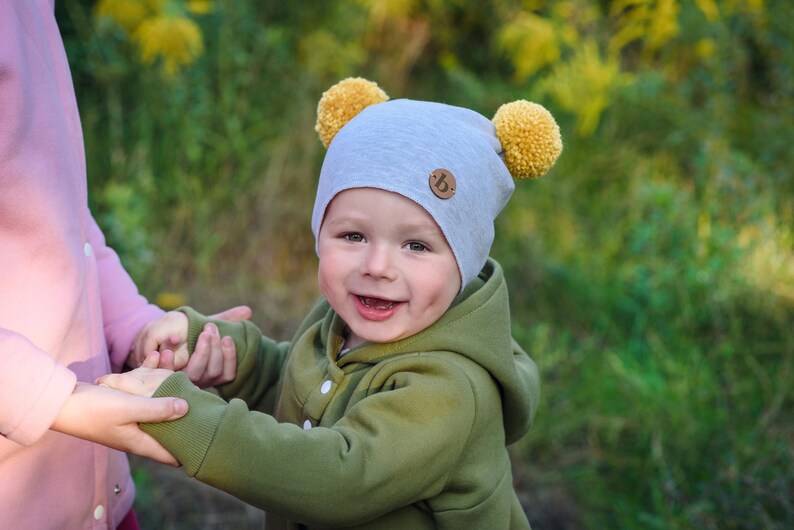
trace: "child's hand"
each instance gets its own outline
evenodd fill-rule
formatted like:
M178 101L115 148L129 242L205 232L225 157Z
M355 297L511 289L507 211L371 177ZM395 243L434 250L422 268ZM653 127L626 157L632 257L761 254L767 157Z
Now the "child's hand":
M152 351L145 359L142 366L129 372L118 374L107 374L98 378L96 384L105 386L139 396L151 397L160 385L174 372L170 370L158 367L160 363L160 353L156 351Z
M220 385L235 379L237 362L235 342L228 336L221 338L217 326L212 323L207 323L197 340L195 349L186 366L182 370L192 382L201 388ZM163 367L162 359L159 366Z
M135 338L128 360L128 365L134 368L142 366L149 353L155 350L159 351L170 350L174 352L174 366L180 368L186 365L188 361L187 343L188 327L188 318L183 312L171 311L145 325Z

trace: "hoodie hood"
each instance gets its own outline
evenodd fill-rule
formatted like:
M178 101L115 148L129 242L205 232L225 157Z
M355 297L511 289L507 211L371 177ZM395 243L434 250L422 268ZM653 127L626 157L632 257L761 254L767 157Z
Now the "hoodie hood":
M340 366L350 362L376 363L388 357L416 351L449 351L465 356L488 371L500 388L502 403L506 443L513 443L523 436L531 426L539 402L540 384L536 364L512 337L507 288L501 268L497 262L489 258L480 275L466 287L443 316L431 326L413 336L391 343L375 344L369 343L353 350L337 361ZM334 334L330 331L344 325L336 315L334 322L330 322L321 330L322 340L331 351L338 351L342 338L327 340Z

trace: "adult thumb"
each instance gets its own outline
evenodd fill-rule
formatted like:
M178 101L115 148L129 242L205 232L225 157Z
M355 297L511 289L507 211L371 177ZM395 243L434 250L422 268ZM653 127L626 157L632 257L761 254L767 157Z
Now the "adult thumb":
M180 398L166 397L160 398L145 398L149 405L143 415L146 417L141 419L138 422L154 423L179 419L187 413L189 408L187 401Z

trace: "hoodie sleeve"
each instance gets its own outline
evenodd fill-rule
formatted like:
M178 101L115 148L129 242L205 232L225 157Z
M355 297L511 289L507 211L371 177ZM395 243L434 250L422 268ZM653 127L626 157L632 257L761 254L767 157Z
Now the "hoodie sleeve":
M485 389L491 402L498 402L498 392L484 371L479 371L485 385L472 383L471 375L454 363L443 359L412 357L399 362L376 378L390 391L378 392L353 406L343 419L328 427L305 428L289 423L280 423L272 416L248 410L244 402L234 399L227 403L217 396L197 389L182 372L170 376L156 392L155 396L179 396L189 401L189 412L185 417L171 422L141 425L142 429L152 435L178 459L189 475L236 496L253 505L303 523L334 526L348 526L370 521L399 507L432 497L441 491L471 440L475 418L475 393ZM496 432L501 418L495 415L487 420Z
M274 410L278 386L281 376L283 364L289 351L290 342L277 342L264 335L251 321L233 322L211 319L188 307L179 308L188 318L188 350L190 354L194 352L198 337L206 323L211 322L216 324L222 336L230 336L235 342L237 358L236 376L234 380L217 388L220 396L227 400L237 398L245 401L250 408L264 412L270 413Z

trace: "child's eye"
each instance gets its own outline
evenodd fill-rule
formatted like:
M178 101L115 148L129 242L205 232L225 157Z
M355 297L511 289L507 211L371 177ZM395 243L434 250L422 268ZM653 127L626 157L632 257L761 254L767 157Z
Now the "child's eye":
M345 233L347 234L342 234L342 238L348 241L355 242L360 242L364 241L364 238L362 234L358 233Z
M408 242L406 246L409 250L419 252L429 251L429 248L424 244L420 242L414 241L410 241L412 242Z

